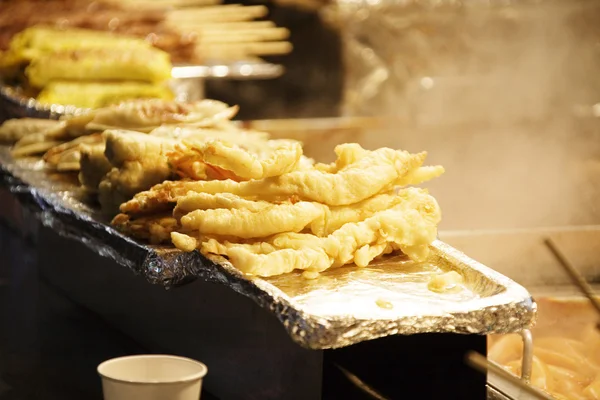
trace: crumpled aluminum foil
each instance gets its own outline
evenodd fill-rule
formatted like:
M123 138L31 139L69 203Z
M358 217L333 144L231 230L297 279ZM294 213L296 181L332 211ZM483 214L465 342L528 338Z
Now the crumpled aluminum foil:
M527 290L504 276L474 261L441 241L435 241L431 246L431 256L426 263L417 264L398 256L374 263L367 268L345 267L324 272L316 280L307 280L297 273L261 279L244 275L221 257L205 257L197 252L185 253L173 248L142 244L121 234L108 225L108 220L84 202L76 182L63 174L53 175L44 172L43 162L30 159L13 160L7 146L0 146L0 184L7 186L20 201L35 211L41 222L62 236L82 242L91 249L145 277L149 282L169 288L197 279L220 283L256 302L279 319L293 340L302 346L313 349L337 348L390 335L441 332L472 334L506 333L519 331L530 326L535 318L536 306ZM426 287L431 276L450 270L458 271L464 279L464 288L456 293L434 293Z

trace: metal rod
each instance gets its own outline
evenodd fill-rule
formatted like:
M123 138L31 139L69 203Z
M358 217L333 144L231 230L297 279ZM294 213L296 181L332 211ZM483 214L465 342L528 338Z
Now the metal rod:
M533 343L532 334L530 330L526 329L520 332L523 342L523 353L521 373L521 379L528 383L530 382L532 372L533 356Z
M535 388L518 377L510 373L492 361L489 360L479 353L471 351L467 354L466 359L467 363L474 368L484 373L489 371L505 379L516 386L539 399L546 400L555 400L550 396Z
M544 241L545 244L552 253L559 263L571 278L573 282L589 300L600 316L600 304L593 290L583 277L562 253L550 238L546 238ZM598 324L596 328L599 328Z
M334 363L335 367L336 367L345 375L348 380L358 388L368 395L374 399L379 400L391 400L379 393L373 388L360 379L359 377L347 370L343 367L339 365Z

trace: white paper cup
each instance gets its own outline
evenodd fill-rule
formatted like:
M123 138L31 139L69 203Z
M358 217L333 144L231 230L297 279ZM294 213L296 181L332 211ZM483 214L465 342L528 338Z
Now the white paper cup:
M200 396L203 378L207 372L207 368L204 364L188 358L165 355L136 355L111 359L100 364L97 370L102 379L103 394L105 400L133 400L137 399L152 400L198 400Z

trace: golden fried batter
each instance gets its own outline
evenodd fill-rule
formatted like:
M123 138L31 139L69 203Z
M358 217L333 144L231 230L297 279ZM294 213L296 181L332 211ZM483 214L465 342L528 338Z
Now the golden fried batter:
M180 218L186 214L195 210L220 209L245 209L255 213L271 207L272 203L265 201L255 201L242 198L229 193L212 194L191 192L177 200L177 204L173 213L176 218Z
M230 107L224 103L212 100L205 100L189 103L156 99L130 100L117 105L95 110L93 118L85 127L90 130L127 129L142 132L149 132L165 124L175 125L184 124L189 126L204 127L214 126L220 122L229 120L237 113L238 107Z
M92 134L94 135L83 136L54 147L50 149L44 154L43 159L48 167L59 170L61 170L61 165L67 163L75 163L76 166L75 170L79 170L79 164L81 157L81 146L86 144L91 145L103 143L103 137L99 134Z
M131 198L134 194L147 189L160 182L171 177L171 171L166 153L172 149L173 144L168 139L155 137L136 132L117 130L106 130L103 135L106 141L105 156L113 167L104 177L99 185L99 200L105 213L112 214L118 211L119 205Z
M301 200L312 201L335 206L357 203L381 192L391 190L398 181L409 172L421 166L427 153L412 155L407 152L383 148L367 153L363 157L333 173L324 172L314 169L294 171L277 177L241 182L231 180L213 181L193 181L165 182L154 187L149 191L139 193L130 201L121 206L121 211L126 213L149 212L156 208L164 207L164 203L175 202L177 198L190 192L207 193L213 194L227 192L243 197L260 196L267 199L277 196L298 196Z
M105 142L93 145L82 145L80 149L81 152L79 180L82 186L92 192L97 192L100 183L104 177L112 168L112 166L104 154L105 152Z
M112 225L116 227L121 232L138 239L146 240L153 244L158 244L167 242L172 238L171 233L177 231L180 227L176 219L167 214L131 219L128 215L122 214L118 214L112 221Z
M0 125L0 141L3 142L13 143L31 134L46 132L51 129L55 129L61 125L61 122L53 120L29 118L23 118L19 119L9 119Z
M302 230L315 219L323 215L325 207L320 204L309 202L298 202L294 204L274 204L258 212L245 208L196 210L189 213L181 218L181 226L188 231L196 230L203 234L210 235L220 235L235 236L241 238L260 238L283 232L298 232Z
M177 232L171 232L170 236L172 241L175 246L183 251L190 252L197 248L198 244L196 239L188 235Z
M247 274L259 276L271 276L278 275L290 272L296 269L301 270L307 270L320 272L326 270L331 264L330 260L326 253L321 249L316 249L308 248L303 251L299 251L291 249L277 249L267 243L261 242L254 245L245 245L226 242L223 245L213 238L201 244L201 251L206 254L217 254L226 255L231 263L241 271Z
M384 193L367 199L355 204L344 206L329 207L327 212L319 219L313 221L310 226L310 229L313 234L319 236L326 236L338 229L348 222L358 222L368 217L372 216L375 212L384 210L394 206L404 199L402 196L391 193Z
M226 256L242 271L262 276L271 276L297 269L302 269L319 272L328 268L353 263L359 266L365 266L376 257L390 251L393 244L414 260L425 260L428 254L430 243L436 238L437 228L441 215L438 205L434 198L421 189L410 188L403 191L404 200L392 208L377 212L372 216L360 222L348 223L328 236L321 238L310 234L288 233L277 234L263 242L248 244L226 242L222 243L212 240L201 244L202 251ZM293 264L293 268L274 263L283 259ZM329 259L328 263L324 263L325 255Z
M200 147L204 162L206 163L234 173L237 176L244 179L262 179L281 175L292 171L296 169L303 153L301 143L289 140L271 140L265 144L266 151L264 151L264 155L250 152L237 146L220 141L212 141L207 143Z

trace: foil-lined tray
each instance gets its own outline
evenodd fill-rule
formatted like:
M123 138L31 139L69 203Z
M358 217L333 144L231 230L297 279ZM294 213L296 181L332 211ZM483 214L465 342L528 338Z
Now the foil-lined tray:
M184 253L174 248L144 245L121 234L108 225L108 221L92 206L83 202L75 179L66 179L65 174L53 175L46 172L41 161L30 159L13 160L7 146L0 146L0 183L7 187L22 203L35 211L42 224L52 228L60 235L80 241L90 248L145 277L149 282L171 288L196 279L220 283L253 300L278 318L294 341L305 347L315 349L337 348L389 335L440 332L478 334L517 332L530 326L534 321L536 306L527 290L504 276L480 264L439 240L431 244L431 256L426 263L413 263L400 256L387 258L365 268L347 267L326 271L316 280L306 280L297 273L263 279L244 275L221 257L206 257L197 252ZM458 271L464 278L464 289L456 293L438 294L427 289L430 275L450 270Z
M204 65L179 65L172 68L172 78L169 82L169 86L174 93L177 100L184 101L193 101L202 99L204 95L204 80L209 79L235 79L239 80L262 79L269 79L281 76L284 71L283 66L264 62L239 61L230 63L218 62L211 62ZM64 115L77 115L88 110L69 105L53 104L49 105L39 103L36 99L24 95L19 87L11 86L0 81L0 105L3 109L4 119L28 117L32 118L57 119Z

